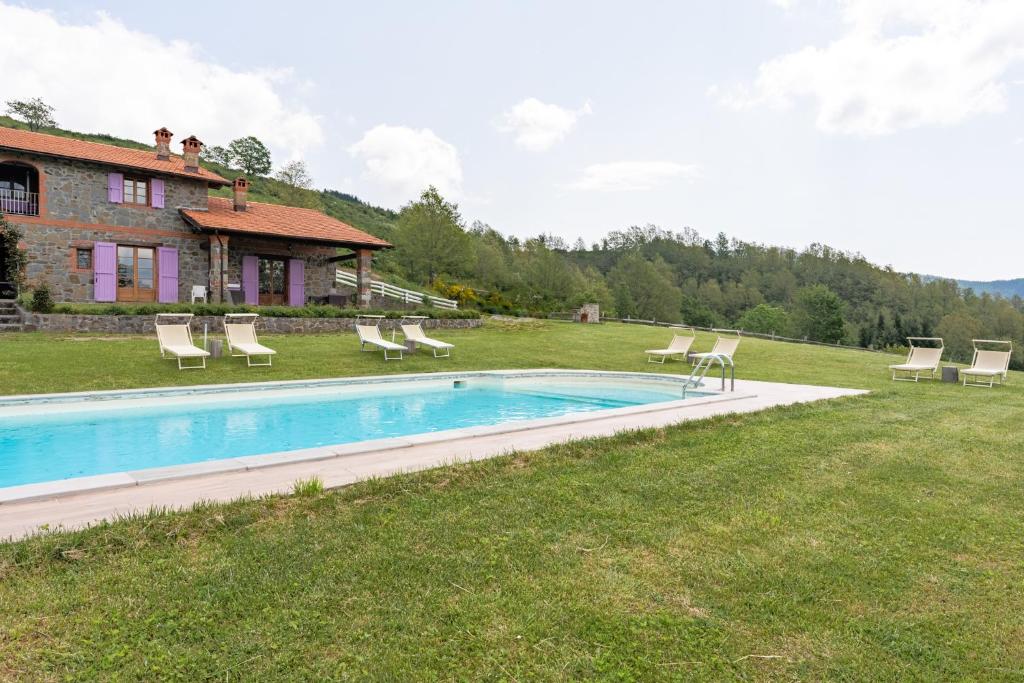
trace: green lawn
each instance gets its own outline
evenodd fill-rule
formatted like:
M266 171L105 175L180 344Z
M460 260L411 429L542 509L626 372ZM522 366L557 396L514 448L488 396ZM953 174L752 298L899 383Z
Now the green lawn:
M694 679L1021 680L1024 676L1024 374L1012 373L1009 386L989 391L937 383L890 383L885 372L889 356L746 339L737 354L739 377L869 388L871 395L640 432L366 483L334 492L248 501L132 520L0 546L0 678L138 680L496 679ZM445 333L458 347L451 361L417 357L384 366L378 355L358 354L353 335L266 338L282 352L272 369L248 369L236 359L215 362L208 372L179 372L155 357L155 341L144 339L102 340L32 334L0 337L0 393L480 368L563 367L679 372L684 365L648 366L639 350L668 341L665 329L544 323Z

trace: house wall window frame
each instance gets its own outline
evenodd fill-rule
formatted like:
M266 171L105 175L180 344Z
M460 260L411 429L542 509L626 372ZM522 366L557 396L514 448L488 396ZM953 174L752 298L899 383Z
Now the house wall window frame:
M123 188L122 203L126 205L140 207L150 207L152 202L152 187L151 178L138 175L123 174Z
M93 270L93 246L90 244L73 244L71 248L70 260L72 272L86 272L91 273Z

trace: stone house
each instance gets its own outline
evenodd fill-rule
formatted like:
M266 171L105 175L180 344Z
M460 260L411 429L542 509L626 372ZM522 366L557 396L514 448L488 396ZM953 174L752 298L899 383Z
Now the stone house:
M26 278L30 285L48 283L57 302L189 302L193 286L207 286L210 302L230 301L234 297L248 304L301 306L312 301L324 301L334 292L337 263L354 259L357 276L356 304L365 307L370 304L370 272L373 253L391 244L314 210L247 201L248 180L239 177L233 183L199 165L202 143L192 135L184 140L181 156L170 153L172 134L165 127L155 131L156 151L124 148L15 129L0 127L0 214L23 231L27 261ZM233 187L233 198L208 197L209 188Z

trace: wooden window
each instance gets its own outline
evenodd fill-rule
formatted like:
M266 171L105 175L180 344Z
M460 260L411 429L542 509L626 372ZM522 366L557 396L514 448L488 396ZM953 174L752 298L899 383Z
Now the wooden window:
M88 248L76 247L74 250L74 269L82 271L92 271L93 267L92 258L92 249Z
M149 206L149 181L145 178L135 177L126 175L123 181L124 185L123 194L123 202L127 204L134 204L144 206Z

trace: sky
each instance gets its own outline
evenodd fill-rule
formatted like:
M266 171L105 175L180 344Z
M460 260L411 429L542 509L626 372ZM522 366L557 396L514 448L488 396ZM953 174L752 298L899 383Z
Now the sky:
M636 2L513 0L501 1L280 3L141 2L0 2L0 100L40 97L54 106L62 127L152 141L152 131L165 125L176 134L174 146L193 133L210 146L254 134L270 146L276 165L304 159L317 186L346 191L376 205L399 208L431 183L460 205L464 217L521 237L550 233L591 244L611 230L646 224L798 248L817 242L857 253L896 270L981 280L1024 277L1024 115L1024 0L751 0Z

